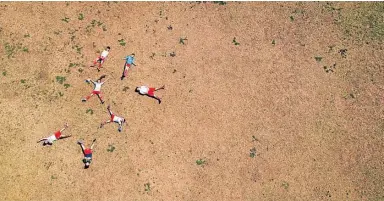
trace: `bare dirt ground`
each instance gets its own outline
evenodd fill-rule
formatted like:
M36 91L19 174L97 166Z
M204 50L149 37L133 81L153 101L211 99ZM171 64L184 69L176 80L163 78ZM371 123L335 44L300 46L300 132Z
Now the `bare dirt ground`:
M383 20L384 3L262 3L230 2L224 3L172 2L35 2L1 2L0 7L0 73L0 112L1 116L0 143L0 200L225 200L384 200L384 141L383 97L384 93L383 48L384 25ZM102 88L107 103L102 106L95 97L85 104L80 100L93 89L83 81L88 78L94 79L105 73L110 78ZM64 132L73 136L57 142L51 147L43 147L35 141L61 128L66 121L71 127ZM88 145L93 138L97 138L91 168L83 170L81 149L75 142L83 138ZM158 87L165 84L167 89L158 93L164 98L160 105L153 99L141 96L134 92L134 88L144 84ZM107 104L119 115L126 117L128 125L121 134L112 123L99 130L100 122L108 119ZM101 50L109 44L111 52L101 72L88 67ZM135 52L137 67L132 68L124 82L119 79L124 63L123 57Z

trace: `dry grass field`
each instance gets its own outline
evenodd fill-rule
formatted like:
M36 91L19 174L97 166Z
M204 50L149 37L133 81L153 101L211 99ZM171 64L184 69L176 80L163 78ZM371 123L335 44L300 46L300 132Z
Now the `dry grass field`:
M383 49L384 31L384 3L268 2L0 2L0 119L0 200L18 201L31 200L102 200L108 201L181 200L192 201L211 200L234 201L283 200L384 200L384 53ZM103 105L94 97L84 104L80 99L91 92L92 87L83 81L88 78L95 79L105 73L109 79L101 89L107 103ZM43 146L35 141L61 128L67 121L70 126L64 133L73 136L56 142L52 146ZM83 169L81 148L75 141L82 139L89 145L95 137L96 141L91 168ZM153 99L136 94L134 88L141 85L158 87L165 85L167 89L157 92L164 99L160 105ZM99 129L100 122L108 119L107 105L117 114L125 117L128 123L121 134L114 123ZM89 65L106 46L111 46L111 51L100 73ZM137 66L130 69L127 79L119 80L125 61L121 58L135 52Z

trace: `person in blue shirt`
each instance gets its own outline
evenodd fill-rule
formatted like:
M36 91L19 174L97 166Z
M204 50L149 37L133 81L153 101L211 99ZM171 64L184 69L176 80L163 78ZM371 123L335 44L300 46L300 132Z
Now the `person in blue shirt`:
M127 75L128 71L131 66L132 65L136 66L135 62L134 64L135 59L135 57L134 59L135 54L130 54L132 55L129 55L122 59L126 60L124 67L123 73L121 79L122 81Z

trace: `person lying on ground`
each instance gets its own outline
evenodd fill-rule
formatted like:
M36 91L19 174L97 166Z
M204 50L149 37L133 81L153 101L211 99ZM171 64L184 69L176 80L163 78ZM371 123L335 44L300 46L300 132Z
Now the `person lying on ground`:
M80 139L78 142L79 145L81 146L83 154L84 154L83 162L85 166L84 167L85 169L89 168L90 165L92 161L92 153L95 141L97 140L95 139L94 139L90 148L85 148L84 144Z
M146 95L150 97L154 98L158 100L159 104L161 103L161 97L155 95L154 92L162 89L165 89L165 86L163 86L159 88L153 88L146 86L139 86L141 87L136 87L135 91L142 95Z
M67 127L68 129L68 123L66 123L62 129L58 131L57 131L53 134L50 136L46 138L42 138L36 142L39 143L42 141L43 141L43 146L48 145L53 145L53 142L57 141L57 140L66 138L72 136L70 135L62 135L62 133Z
M117 123L119 125L118 130L120 133L122 130L124 122L125 124L126 122L125 118L117 116L110 110L110 105L108 105L107 109L110 115L110 119L106 121L101 123L100 128L102 128L105 124L115 122L113 123Z

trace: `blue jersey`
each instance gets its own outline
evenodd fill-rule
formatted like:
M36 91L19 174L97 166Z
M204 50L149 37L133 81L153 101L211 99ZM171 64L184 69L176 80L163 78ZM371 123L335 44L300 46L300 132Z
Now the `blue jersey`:
M129 64L133 64L134 62L134 57L132 56L126 56L125 60L126 58L126 63Z

